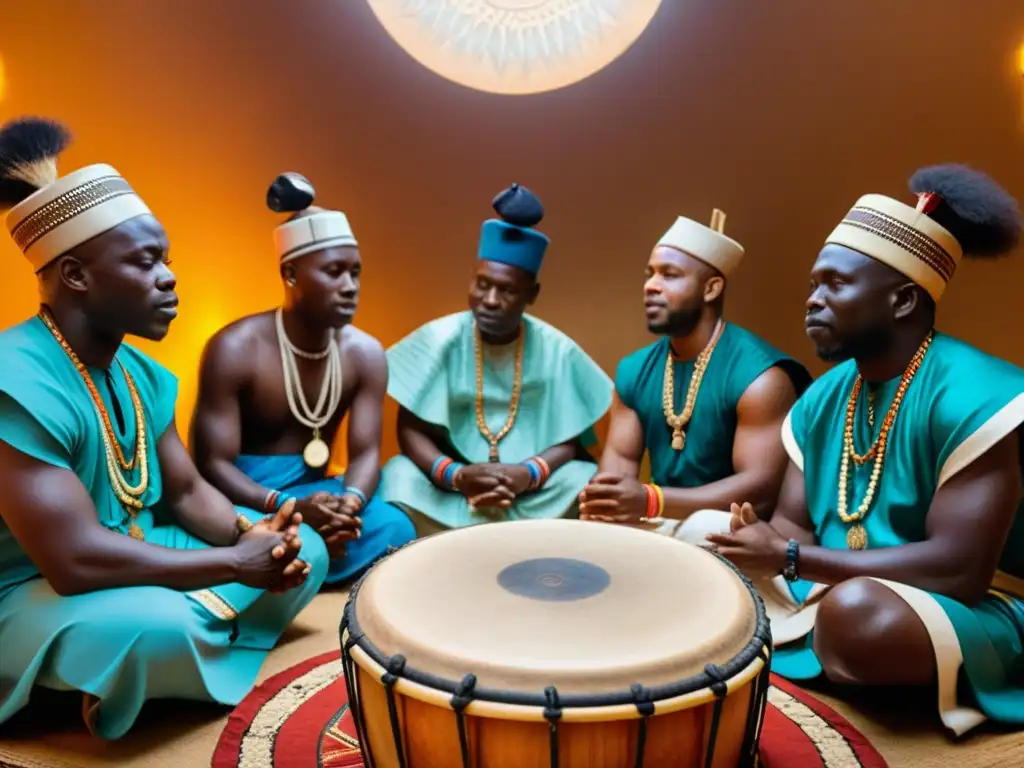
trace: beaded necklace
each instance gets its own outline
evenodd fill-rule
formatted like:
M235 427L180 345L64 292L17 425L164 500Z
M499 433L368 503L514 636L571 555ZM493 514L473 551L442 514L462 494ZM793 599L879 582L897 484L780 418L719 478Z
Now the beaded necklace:
M890 433L909 386L920 367L934 337L934 332L930 332L918 349L903 374L892 403L886 413L877 438L864 455L856 454L853 437L855 416L863 381L860 375L855 379L847 406L843 439L843 448L839 478L837 512L843 523L851 526L847 532L847 544L850 549L861 550L867 548L868 538L862 522L870 510L874 500L883 467ZM849 467L851 460L858 466L873 460L872 471L865 497L855 512L848 512L848 489Z
M476 389L475 410L478 429L481 434L489 443L489 462L499 462L498 444L512 430L517 415L523 380L523 363L526 329L521 325L517 341L513 385L510 402L508 419L496 435L487 425L484 414L484 390L483 345L479 330L474 322L474 334Z
M60 332L48 310L44 307L39 314L42 321L74 365L90 394L100 425L108 477L115 495L124 507L130 519L129 536L139 540L144 539L144 533L136 522L137 511L143 508L142 497L149 488L149 474L147 454L147 435L143 407L132 377L120 361L116 361L124 376L129 391L135 417L136 434L134 454L130 462L125 459L105 405L100 394L86 368ZM140 481L133 486L123 472L131 469L138 464L140 472Z
M686 435L685 430L691 420L697 396L712 355L724 329L725 322L720 318L708 343L696 359L693 373L691 377L682 413L678 414L674 412L675 391L674 386L674 358L671 345L669 345L663 382L663 411L668 425L672 430L672 440L671 445L674 450L681 451L685 448Z

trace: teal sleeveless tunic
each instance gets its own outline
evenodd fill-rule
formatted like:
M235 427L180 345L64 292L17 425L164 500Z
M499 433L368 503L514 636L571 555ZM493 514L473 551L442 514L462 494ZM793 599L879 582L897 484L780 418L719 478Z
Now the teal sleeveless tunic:
M738 325L726 323L702 380L686 435L685 450L677 451L671 447L672 433L663 412L663 383L670 341L664 337L624 358L617 367L615 385L619 399L639 416L644 432L644 443L649 454L652 482L666 487L687 488L703 486L733 475L732 450L737 424L737 406L747 388L770 367L780 366L790 375L799 396L812 379L804 366ZM674 361L674 413L682 412L696 360Z
M269 650L296 614L313 599L326 574L329 559L321 538L304 524L302 556L312 567L304 586L279 595L234 583L186 593L154 586L116 588L69 596L57 595L0 517L0 724L26 705L33 686L82 692L100 700L92 727L102 738L117 739L131 727L146 699L181 698L236 704L248 693ZM107 473L100 424L89 391L68 357L38 316L0 333L0 440L42 462L74 472L92 499L99 525L125 535L131 520L114 494ZM172 425L177 391L177 379L164 367L126 343L115 356L133 378L141 400L148 437L149 487L136 520L149 544L176 549L195 549L210 546L174 524L171 512L163 503L163 487L157 452L159 437ZM106 405L123 451L130 456L135 442L135 417L123 371L114 363L109 373L92 367L87 370ZM123 412L124 432L115 420L114 398ZM138 467L128 473L129 483L138 483ZM239 513L259 516L251 510L238 509Z
M1024 422L1024 370L938 332L906 394L890 435L883 470L871 510L863 522L869 549L898 546L926 539L926 519L933 497L944 482ZM942 595L930 593L952 622L963 654L963 670L974 704L991 719L1024 725L1024 595L993 588L988 598L972 608ZM837 494L847 402L857 375L856 363L848 360L817 380L794 406L783 432L790 431L794 444L787 445L793 460L803 465L807 506L819 545L845 550L848 527L837 514ZM772 663L774 672L795 679L811 679L822 672L809 635L800 642L777 649ZM881 384L875 392L875 427L869 427L864 390L856 414L854 439L859 451L866 451L876 437L899 384L899 377ZM1015 579L1024 579L1024 496L999 563L999 570ZM863 500L874 464L850 464L848 506L853 511ZM795 599L803 601L813 585L803 580L790 585Z

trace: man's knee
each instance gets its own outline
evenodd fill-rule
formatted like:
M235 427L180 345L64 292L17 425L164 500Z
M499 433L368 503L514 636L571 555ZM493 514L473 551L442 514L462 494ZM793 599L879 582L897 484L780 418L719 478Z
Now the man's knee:
M109 592L113 600L90 604L88 618L81 622L76 622L76 629L84 630L89 636L89 642L102 647L123 648L125 642L130 642L136 651L155 656L173 655L186 650L197 627L196 605L183 593L159 587L137 587Z
M834 586L822 599L819 605L814 628L814 649L828 678L837 683L897 683L902 676L914 679L924 676L931 659L927 652L929 640L923 624L907 603L885 585L868 578L855 578ZM923 653L925 658L908 670L907 664ZM903 667L902 673L894 665Z

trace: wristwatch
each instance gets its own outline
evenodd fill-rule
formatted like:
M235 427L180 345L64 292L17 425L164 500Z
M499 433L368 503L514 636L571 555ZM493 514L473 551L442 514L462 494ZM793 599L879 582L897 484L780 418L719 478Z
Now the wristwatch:
M787 582L794 582L799 578L798 573L799 543L794 539L790 539L787 546L786 557L786 562L781 574Z

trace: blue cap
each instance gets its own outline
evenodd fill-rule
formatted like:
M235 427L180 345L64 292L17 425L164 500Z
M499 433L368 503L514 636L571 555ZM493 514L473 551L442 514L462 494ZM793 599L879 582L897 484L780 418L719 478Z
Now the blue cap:
M532 228L543 219L544 211L539 199L529 190L515 183L494 199L493 206L501 219L489 219L483 223L477 256L481 259L508 264L521 268L535 276L539 272L550 240L542 233Z

